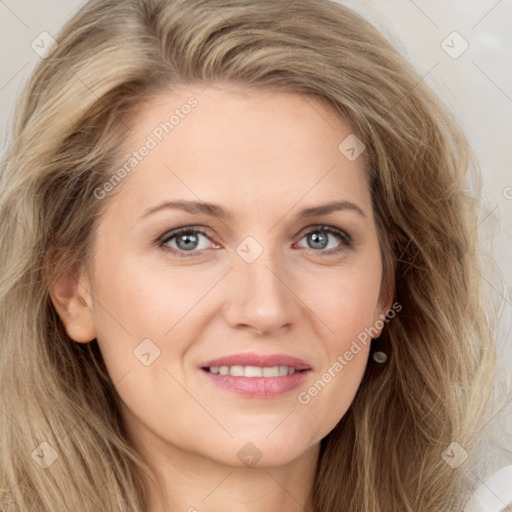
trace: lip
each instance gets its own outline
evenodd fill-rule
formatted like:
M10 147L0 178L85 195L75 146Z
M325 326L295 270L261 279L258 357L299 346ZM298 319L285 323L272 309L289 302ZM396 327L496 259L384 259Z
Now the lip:
M312 370L311 366L303 360L284 354L269 354L243 353L226 356L208 361L200 366L200 371L215 384L223 389L246 397L257 398L268 398L282 395L304 384L309 374ZM205 370L210 367L235 366L257 366L262 367L287 366L295 369L296 373L275 377L250 377L214 374Z
M205 368L223 366L233 366L237 365L246 366L271 367L283 365L294 368L299 371L302 370L312 370L311 366L305 361L295 357L284 354L260 354L252 352L244 353L230 355L208 361L200 365L201 368Z
M223 389L248 397L255 398L269 398L279 396L291 391L303 385L311 370L306 370L302 372L284 376L274 377L237 377L230 375L213 374L203 370L200 371L215 384Z

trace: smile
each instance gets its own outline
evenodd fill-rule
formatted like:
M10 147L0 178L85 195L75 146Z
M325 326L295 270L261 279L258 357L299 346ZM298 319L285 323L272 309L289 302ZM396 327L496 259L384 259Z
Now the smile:
M270 367L248 366L237 365L231 366L224 366L217 367L214 366L204 369L212 374L229 375L236 377L246 377L250 378L261 377L277 377L291 375L296 372L296 368L283 365ZM297 370L301 372L306 370Z

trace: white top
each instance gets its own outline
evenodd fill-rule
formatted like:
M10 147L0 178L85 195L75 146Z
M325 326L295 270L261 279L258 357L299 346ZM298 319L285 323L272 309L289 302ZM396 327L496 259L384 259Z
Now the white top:
M471 496L465 506L464 512L501 512L508 506L512 505L512 465L509 465L496 472L481 485L477 489Z

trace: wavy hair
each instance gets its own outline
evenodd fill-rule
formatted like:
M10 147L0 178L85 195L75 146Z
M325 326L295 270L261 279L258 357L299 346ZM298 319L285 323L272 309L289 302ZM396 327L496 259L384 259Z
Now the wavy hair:
M152 473L127 439L118 408L119 398L96 343L76 344L67 335L48 293L59 274L87 264L101 212L114 194L99 202L94 194L120 163L122 143L129 129L126 122L149 99L184 84L233 83L247 88L286 91L323 100L342 117L365 146L365 167L378 229L383 263L383 288L393 285L402 311L384 327L379 343L390 356L387 365L369 363L352 405L333 430L323 439L312 494L315 512L396 512L459 511L471 486L467 470L477 457L495 409L495 367L494 312L483 291L477 214L482 210L478 164L461 128L408 62L374 26L347 7L328 0L91 0L75 13L56 36L57 46L34 70L15 108L11 141L2 160L0 198L0 431L2 510L43 512L144 511L147 501L139 471ZM455 442L467 452L468 460L457 470L445 461L444 452ZM59 458L45 469L34 462L48 444Z

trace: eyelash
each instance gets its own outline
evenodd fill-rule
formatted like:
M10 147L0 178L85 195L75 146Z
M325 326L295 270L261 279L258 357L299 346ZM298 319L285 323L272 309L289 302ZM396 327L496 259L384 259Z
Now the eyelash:
M196 257L202 256L205 250L200 250L190 251L191 254L186 254L186 251L169 248L166 244L173 239L184 233L191 234L201 234L208 238L208 233L203 229L195 227L182 227L165 234L157 240L157 245L163 250L181 258ZM313 226L307 231L302 233L301 239L310 234L316 232L327 232L337 236L342 243L338 248L326 250L320 250L310 249L323 257L333 256L347 249L352 248L352 239L350 235L344 231L332 226L320 225Z

